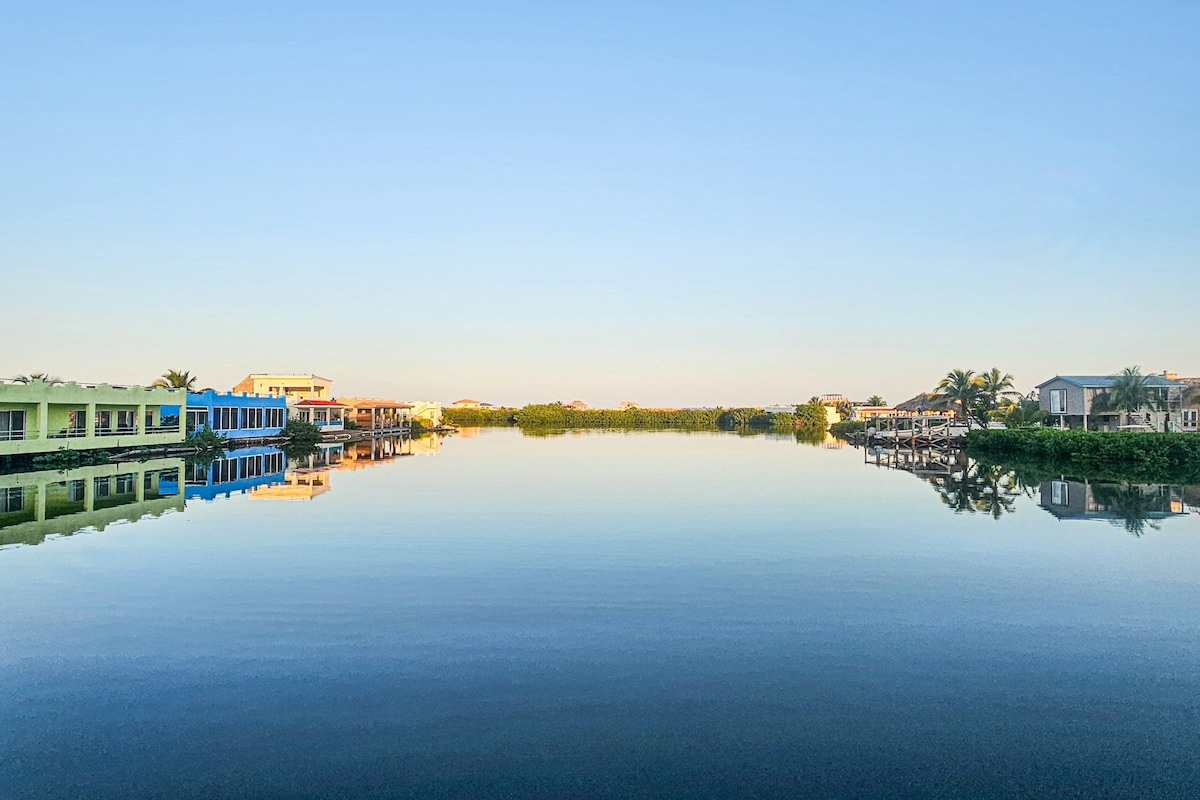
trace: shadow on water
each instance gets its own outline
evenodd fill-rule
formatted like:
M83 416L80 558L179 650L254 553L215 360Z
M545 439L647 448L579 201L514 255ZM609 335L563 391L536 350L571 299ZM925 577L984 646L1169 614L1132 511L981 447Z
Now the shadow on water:
M1200 512L1200 486L1165 483L1148 483L1102 479L1084 475L1047 475L1045 471L1026 464L1018 466L978 461L955 449L866 447L864 451L865 464L906 472L932 485L944 505L956 514L983 514L998 520L1014 512L1021 497L1033 499L1044 510L1061 520L1106 521L1138 537L1151 530L1160 530L1163 520Z

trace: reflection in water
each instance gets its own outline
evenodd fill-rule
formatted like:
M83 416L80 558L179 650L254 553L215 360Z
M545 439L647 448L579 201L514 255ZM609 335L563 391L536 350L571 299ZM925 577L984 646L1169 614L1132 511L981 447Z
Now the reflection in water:
M184 509L184 496L181 491L180 477L184 464L180 458L154 459L139 463L118 463L85 467L65 472L49 470L0 476L0 546L15 544L38 544L50 535L69 535L88 528L99 530L114 522L138 520L146 516L158 516L169 511Z
M869 447L864 450L865 462L876 466L907 472L934 486L944 504L956 513L985 513L997 520L1014 511L1021 496L1035 497L1042 508L1060 519L1106 520L1140 537L1147 529L1158 530L1162 519L1200 512L1200 487L1102 482L1063 477L1044 481L1025 481L1019 472L1000 465L983 464L968 457L960 450L929 448L894 449Z
M1134 536L1141 536L1147 529L1160 530L1162 520L1172 517L1198 511L1195 502L1198 487L1190 486L1180 487L1157 484L1097 483L1063 478L1043 482L1038 486L1039 504L1050 513L1061 519L1101 519L1122 527Z
M38 544L50 535L69 535L90 527L101 531L111 522L130 521L185 509L185 501L210 501L247 493L253 499L310 500L331 490L330 471L342 469L360 470L405 456L438 454L441 436L431 435L416 439L389 437L345 443L321 444L304 456L291 459L280 448L264 446L235 449L209 459L161 459L85 467L64 472L50 470L0 476L0 546L15 544Z

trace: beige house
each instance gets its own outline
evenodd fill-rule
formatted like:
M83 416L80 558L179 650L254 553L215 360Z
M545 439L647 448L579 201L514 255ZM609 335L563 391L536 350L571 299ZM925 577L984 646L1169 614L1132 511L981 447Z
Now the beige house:
M427 427L439 427L442 423L442 407L440 403L434 401L416 400L409 400L405 402L412 407L409 412L411 418L418 420Z
M450 409L463 409L486 410L493 408L492 404L468 398L463 398L450 404Z
M332 399L332 380L311 374L250 374L234 387L233 391L286 397L290 399Z

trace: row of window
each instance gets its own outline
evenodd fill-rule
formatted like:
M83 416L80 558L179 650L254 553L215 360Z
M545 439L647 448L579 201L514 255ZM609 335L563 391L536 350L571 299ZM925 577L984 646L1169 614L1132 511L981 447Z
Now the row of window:
M213 484L227 483L243 478L257 477L266 474L283 472L285 467L285 457L283 452L222 459L213 462L211 480Z
M214 407L210 413L208 409L188 409L187 414L187 422L189 429L196 430L207 426L216 431L229 430L254 430L266 428L284 428L286 412L284 408L256 408Z

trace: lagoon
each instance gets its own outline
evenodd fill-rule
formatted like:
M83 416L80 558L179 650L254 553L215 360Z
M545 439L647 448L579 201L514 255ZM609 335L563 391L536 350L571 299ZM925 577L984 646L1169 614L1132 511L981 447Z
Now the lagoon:
M219 491L200 490L148 517L0 548L0 664L8 678L0 692L0 797L648 797L1194 797L1200 789L1200 525L1193 494L1166 487L1133 527L1082 482L1013 489L999 515L954 509L927 480L865 462L861 449L801 444L790 437L706 432L566 432L530 437L515 429L487 429L382 454L330 453Z

